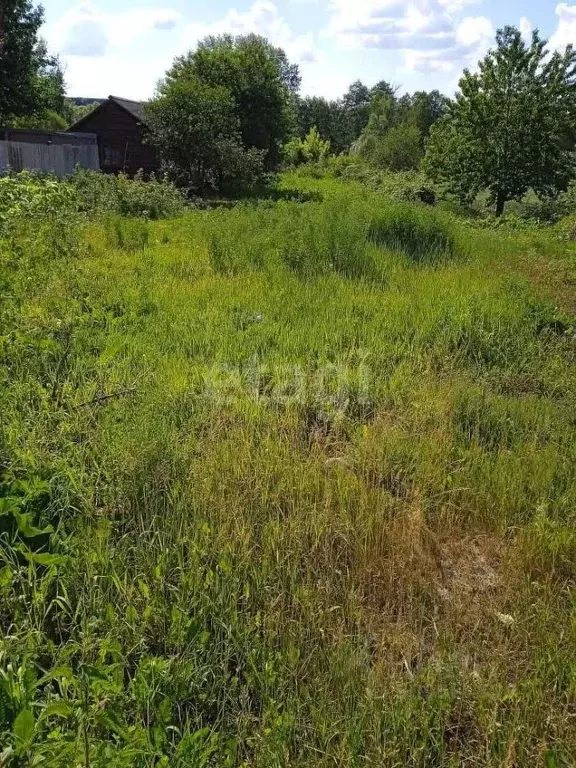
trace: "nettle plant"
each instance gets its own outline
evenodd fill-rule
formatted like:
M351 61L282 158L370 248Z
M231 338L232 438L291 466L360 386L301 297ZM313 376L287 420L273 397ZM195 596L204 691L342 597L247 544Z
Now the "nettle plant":
M79 195L73 187L51 176L42 176L27 171L14 175L10 175L0 178L0 222L6 222L13 218L42 214L43 216L68 214L76 212L79 206Z

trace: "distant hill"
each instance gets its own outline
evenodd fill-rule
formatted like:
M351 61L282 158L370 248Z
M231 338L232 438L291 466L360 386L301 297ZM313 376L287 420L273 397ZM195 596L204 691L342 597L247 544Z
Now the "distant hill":
M97 98L75 97L68 97L68 100L76 106L84 106L96 103L100 104L106 100L103 98Z

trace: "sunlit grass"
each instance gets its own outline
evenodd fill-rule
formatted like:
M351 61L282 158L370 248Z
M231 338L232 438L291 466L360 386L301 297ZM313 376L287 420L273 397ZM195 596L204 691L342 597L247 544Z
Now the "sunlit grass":
M7 479L37 476L50 483L49 501L26 502L41 523L52 522L50 552L66 558L42 569L4 551L11 572L2 579L0 669L22 675L0 702L0 725L8 745L17 746L12 731L18 709L34 712L32 741L11 764L88 764L115 766L502 766L569 765L574 748L574 616L570 593L575 575L574 513L576 502L573 339L561 329L570 321L513 270L514 252L530 244L467 228L455 219L417 206L387 210L385 200L352 185L288 177L283 183L322 193L322 201L247 204L150 223L113 219L86 227L81 255L30 262L9 274L18 309L6 313L2 339L0 462ZM370 237L385 222L394 222L394 236Z

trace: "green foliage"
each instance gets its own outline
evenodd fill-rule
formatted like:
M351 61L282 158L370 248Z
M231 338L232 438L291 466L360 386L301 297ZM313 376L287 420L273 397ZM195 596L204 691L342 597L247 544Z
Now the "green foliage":
M64 115L69 126L77 122L97 108L100 102L92 102L77 104L71 99L67 99L64 110Z
M69 181L80 197L82 209L88 212L108 212L130 217L138 217L155 220L175 216L182 212L186 204L183 195L168 180L153 178L145 180L138 175L131 179L124 174L110 175L78 168Z
M366 126L370 113L370 105L372 97L377 94L372 94L367 86L359 80L351 84L350 88L342 98L342 104L347 116L348 122L350 126L350 132L349 145L358 138Z
M184 211L186 204L181 194L168 182L151 179L145 182L140 178L130 179L124 175L108 176L96 172L79 169L68 180L60 180L54 177L26 172L0 178L0 247L5 243L7 260L17 257L24 261L28 258L46 258L64 253L68 255L79 250L78 230L81 213L94 218L108 213L154 220L178 215ZM134 239L128 235L128 243Z
M27 127L42 127L55 124L55 115L62 115L64 107L64 75L58 59L49 55L44 41L37 36L44 19L43 6L35 6L31 0L3 0L0 19L0 124Z
M187 82L196 83L191 87L197 94L194 98L217 104L218 117L224 120L223 136L227 139L239 129L242 144L246 150L263 152L268 170L277 167L281 159L282 146L291 134L295 119L293 94L299 84L298 68L289 64L283 51L272 46L263 38L253 34L244 36L225 35L203 39L194 51L176 59L159 89L160 101L163 95L178 94L184 99ZM207 104L202 108L213 114L215 109ZM238 121L238 126L231 124L233 114ZM208 117L209 128L218 128ZM193 126L187 124L186 130L194 132ZM230 146L228 151L235 153L235 146ZM259 155L252 153L253 159Z
M313 126L304 139L294 138L285 145L285 155L287 162L291 165L296 166L308 163L322 163L327 159L330 153L330 142L323 140L317 128Z
M570 46L562 53L548 54L545 42L535 33L529 46L523 41L520 31L512 27L507 27L497 33L496 46L480 64L479 73L465 72L460 82L460 90L446 117L433 128L427 150L426 169L436 181L447 183L451 191L463 202L471 202L481 190L488 189L498 214L502 214L507 201L520 199L531 189L545 197L566 188L573 172L574 124L576 113L576 85L574 78L576 55Z
M361 157L374 167L394 171L406 171L416 169L424 154L424 146L431 128L446 111L447 101L438 91L416 93L412 96L406 95L398 99L393 91L383 91L375 95L371 103L368 121L363 131L351 148L351 154Z
M313 127L317 127L321 135L331 143L332 151L337 154L348 151L364 130L376 103L381 96L395 99L395 89L385 81L381 81L370 89L358 80L350 86L347 93L340 100L330 101L320 97L307 97L298 100L298 126L300 138L304 138Z
M159 148L168 177L180 187L192 192L202 194L208 190L229 189L231 184L240 187L250 188L262 177L264 156L263 151L245 148L242 143L236 106L230 90L222 86L209 85L187 77L171 78L162 86L159 94L146 108L147 122L154 144Z
M11 121L11 127L16 128L36 130L57 131L61 131L66 130L68 124L66 119L55 111L49 110L42 110L40 113L30 116L17 119Z
M35 111L36 105L35 79L37 74L37 63L35 59L35 51L38 41L38 32L43 22L43 11L41 7L35 7L30 0L9 0L2 6L2 45L0 49L0 122L4 123L12 117L29 114Z
M445 115L448 110L450 103L449 99L436 90L429 92L419 91L410 96L405 96L400 99L399 104L402 121L418 129L423 143L426 141L433 126Z
M406 171L416 169L423 155L420 132L415 126L399 125L392 128L377 145L370 159L377 167L386 168L392 171Z
M298 100L298 134L300 138L306 137L313 128L317 128L320 135L330 142L331 149L336 155L348 150L353 139L351 132L352 128L350 124L349 115L341 101L329 101L320 97L306 97Z
M358 181L370 189L398 202L420 202L430 205L436 204L437 194L429 179L422 173L413 171L401 172L380 171L356 156L331 158L327 168L336 178L340 178L350 181Z
M8 223L15 220L28 220L35 217L48 216L55 214L69 215L77 210L79 203L79 198L73 187L54 178L25 171L18 174L0 178L0 222Z
M17 175L0 178L0 257L4 266L20 262L22 269L22 278L33 278L26 274L24 264L36 265L65 254L70 255L79 251L78 225L78 213L80 198L71 186L54 178L38 176L28 171Z

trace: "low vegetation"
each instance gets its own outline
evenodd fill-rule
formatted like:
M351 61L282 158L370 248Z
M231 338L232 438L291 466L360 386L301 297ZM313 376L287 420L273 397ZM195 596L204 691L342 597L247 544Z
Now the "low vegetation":
M8 230L34 216L41 225L53 214L60 216L74 216L81 213L91 215L117 214L128 217L137 217L154 220L174 216L183 212L190 203L172 184L162 179L149 179L145 182L142 178L129 179L126 175L107 175L79 168L73 175L62 181L48 174L25 172L0 178L0 221Z
M305 171L285 176L273 197L232 207L190 211L169 220L121 217L114 205L87 205L86 175L73 184L29 179L0 181L0 761L3 765L168 766L570 766L574 753L574 618L576 467L574 342L569 297L576 266L576 247L555 228L487 232L448 212L393 200L356 182L314 177Z

